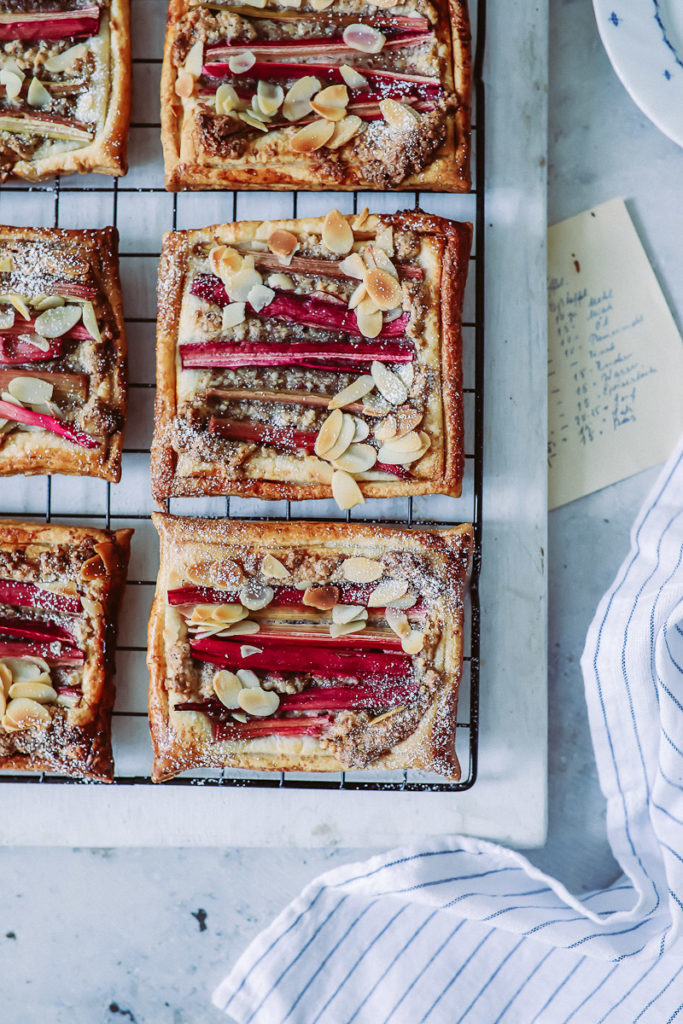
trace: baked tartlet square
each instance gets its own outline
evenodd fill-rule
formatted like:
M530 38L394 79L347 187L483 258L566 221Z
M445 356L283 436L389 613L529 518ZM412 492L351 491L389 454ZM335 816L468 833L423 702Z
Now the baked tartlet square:
M97 477L116 482L120 478L123 432L127 407L126 346L118 261L118 231L112 227L99 230L72 230L13 227L0 227L0 475L58 473Z
M373 497L442 493L459 496L464 466L461 314L472 236L472 227L414 211L390 215L341 215L334 209L324 218L239 223L165 234L159 272L155 429L152 450L153 496L240 495L270 499L336 498L343 509Z
M118 609L125 585L131 530L110 531L80 527L29 524L8 520L0 520L0 768L13 771L43 771L106 781L112 780L111 712L114 701L114 655Z
M167 188L406 189L461 192L469 190L471 51L466 0L411 0L396 12L385 3L306 0L297 6L269 0L262 6L209 4L190 0L171 0L162 74L162 134Z
M234 767L262 770L422 769L456 780L461 776L455 749L455 722L463 653L463 597L472 547L472 528L468 525L435 531L315 522L246 522L153 515L161 540L161 562L149 628L150 720L154 750L153 780L162 781L188 769Z

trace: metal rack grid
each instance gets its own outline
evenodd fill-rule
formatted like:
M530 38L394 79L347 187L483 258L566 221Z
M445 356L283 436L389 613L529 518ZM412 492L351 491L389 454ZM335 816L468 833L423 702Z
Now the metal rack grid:
M466 604L465 670L459 706L466 706L465 720L457 722L456 746L462 764L463 742L467 745L466 771L456 784L417 771L308 773L282 772L253 772L228 769L187 773L167 782L164 786L247 786L283 788L403 791L463 791L472 787L477 777L479 724L480 609L478 588L482 557L485 263L484 258L485 200L485 89L482 76L485 39L486 0L476 0L476 8L470 12L476 22L476 44L473 76L474 122L472 126L474 165L475 253L470 256L470 282L475 283L472 318L463 320L463 328L473 333L473 382L462 389L473 405L465 462L471 478L471 521L474 527L474 557ZM63 224L62 210L68 196L110 196L111 216L103 222L120 228L120 210L128 195L162 195L170 201L170 228L178 228L179 203L187 193L169 195L161 185L126 185L113 178L110 185L91 177L87 184L72 177L38 185L9 184L0 188L0 199L15 193L52 195L52 226L95 226ZM53 476L46 476L41 511L0 509L0 516L12 515L46 520L101 521L107 527L128 524L139 527L150 522L150 512L118 510L112 507L112 485L104 483L104 512L60 511L53 506ZM401 526L450 527L457 518L416 516L413 498L406 498L406 515L389 519L379 516L362 520ZM0 773L0 783L81 784L81 780L49 773ZM123 724L146 725L146 711L116 708L113 713L116 756L116 735ZM114 785L151 785L149 775L134 770L115 775ZM120 689L122 655L144 655L145 645L117 643L118 683ZM158 260L158 253L137 249L120 251L121 261ZM134 55L134 70L158 70L161 58ZM148 456L148 447L124 446L124 475L116 488L125 487L126 456ZM155 316L126 316L128 334L139 326L156 324ZM332 516L298 515L290 501L281 503L285 519L326 519ZM137 393L153 394L153 382L130 380L131 398ZM130 130L160 130L159 121L134 118ZM265 521L279 519L262 502L250 502L267 508L265 514L240 514L239 518ZM128 578L127 588L154 588L155 579ZM238 220L238 201L245 193L232 192L230 219ZM415 208L420 206L420 192L396 193L404 206L412 195ZM293 218L299 214L299 193L290 193ZM226 497L219 512L230 518L231 498ZM359 209L359 192L351 193L354 213ZM206 514L195 505L181 510L190 514ZM135 24L136 10L145 0L133 0L132 18ZM216 197L216 193L202 190L191 194ZM372 194L364 194L366 204L372 206ZM150 1L165 8L165 0ZM126 292L122 261L125 306ZM7 482L1 492L10 491Z

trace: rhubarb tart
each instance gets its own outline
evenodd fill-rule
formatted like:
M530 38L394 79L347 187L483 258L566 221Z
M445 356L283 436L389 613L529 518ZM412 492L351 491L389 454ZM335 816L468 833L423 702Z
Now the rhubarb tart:
M28 524L0 519L0 770L45 771L92 779L111 780L113 772L111 741L111 711L114 699L113 677L116 617L124 586L132 532Z
M127 171L126 154L130 101L130 41L128 0L5 0L0 9L0 39L3 43L0 55L0 178L12 174L33 181L49 176L73 172L121 175Z
M57 473L93 476L112 481L119 480L126 404L126 350L118 264L118 235L115 228L86 231L0 227L0 475Z
M459 496L464 465L461 354L461 311L471 243L471 227L413 211L389 216L342 215L334 209L323 218L242 223L166 234L160 264L157 357L157 398L152 459L153 492L158 500L175 495L244 495L269 499L335 498L344 510L371 497L440 493Z
M162 133L168 189L190 188L413 189L460 192L469 190L471 56L466 0L412 0L394 5L386 0L350 3L339 0L262 0L257 4L242 4L237 0L171 0L162 77Z
M421 769L458 780L459 768L455 750L455 723L463 644L463 594L473 541L470 525L435 531L312 522L260 522L179 518L160 513L153 516L161 538L161 563L149 627L150 718L154 751L153 779L160 782L188 769L232 767L269 770Z

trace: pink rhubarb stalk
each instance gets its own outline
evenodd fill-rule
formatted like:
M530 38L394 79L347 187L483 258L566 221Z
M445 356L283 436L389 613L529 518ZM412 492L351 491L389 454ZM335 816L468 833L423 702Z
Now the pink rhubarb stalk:
M4 400L0 400L0 418L28 425L33 425L54 433L79 446L86 449L95 449L100 447L100 442L79 429L70 427L49 415L36 412L30 409L18 406Z
M383 685L371 686L363 685L351 686L312 687L299 693L283 696L278 711L325 711L358 710L374 708L390 708L409 702L415 697L418 691L418 684L412 683L390 686Z
M339 66L319 63L312 64L308 63L300 64L286 62L256 61L246 72L233 73L227 63L207 63L202 70L202 75L207 78L219 79L239 77L251 80L294 80L312 75L331 84L343 84L344 80ZM384 92L382 88L385 82L390 83L392 88L410 89L411 94L417 91L425 99L431 94L440 94L443 90L440 79L385 70L360 67L355 69L365 77L371 80L375 89L382 92L382 98L387 98L389 94Z
M58 641L44 642L9 641L0 643L0 658L11 657L38 657L56 666L77 666L83 664L85 655L83 651L75 647L66 645Z
M50 339L48 349L44 351L32 344L17 337L0 336L0 365L17 365L25 363L42 362L60 357L62 348L62 338ZM27 331L21 333L31 333Z
M382 630L367 628L357 632L335 637L330 633L328 624L309 626L274 623L261 619L259 632L249 639L256 645L265 647L299 645L338 649L349 647L366 650L389 651L401 652L401 638L388 628Z
M22 335L35 333L35 319L26 320L18 319L10 328L3 328L1 332L2 336L11 337L17 337ZM49 339L50 341L66 339L89 340L93 337L82 324L78 324L57 339Z
M239 602L239 591L221 590L203 586L189 586L167 590L167 602L172 606L202 604L226 604ZM302 600L304 592L294 587L275 588L273 601L263 610L267 613L268 609L287 607L310 611L312 607L304 605ZM377 584L340 585L338 603L367 607L370 596ZM424 604L420 601L407 612L409 616L420 614L424 611ZM375 610L382 613L382 607Z
M358 366L364 367L363 372L367 372L368 364L374 361L386 363L408 363L413 361L415 354L412 345L396 342L392 343L380 342L376 339L359 344L347 344L339 342L246 342L214 341L180 345L179 350L183 368L208 368L213 367L237 369L242 367L273 366L307 366L338 371L355 372Z
M308 735L317 737L323 734L330 724L330 719L322 716L310 717L306 716L298 718L274 718L259 720L252 720L244 724L233 722L219 722L213 723L213 739L218 742L223 741L251 739L266 735Z
M57 40L70 37L87 37L98 34L100 11L96 4L85 8L66 10L59 10L0 14L0 41L19 40L26 41Z
M56 640L64 642L69 645L75 645L75 637L67 630L57 624L39 621L8 618L0 618L0 634L9 635L13 637L40 640L51 643Z
M311 673L324 678L348 677L362 680L403 677L410 671L411 657L402 653L378 651L331 650L327 647L306 643L292 645L278 644L267 644L258 652L244 657L241 653L241 648L245 643L244 636L220 640L210 638L189 641L192 655L199 660L229 668L241 667L283 672ZM247 646L259 647L259 634L249 635Z
M0 603L25 607L38 607L46 610L77 614L82 610L80 597L72 597L44 589L35 584L11 580L0 579Z
M357 57L359 51L347 45L342 38L322 38L318 39L303 39L284 43L280 40L261 41L257 44L245 43L233 44L221 43L207 47L206 54L209 63L225 60L232 56L249 51L257 58L285 60L291 57L295 58L333 55L338 56L350 55ZM399 34L385 41L381 52L391 49L401 49L423 44L434 38L429 31L407 34ZM312 64L313 73L316 67Z
M55 398L66 397L73 397L82 402L86 400L89 377L85 374L62 373L36 370L21 371L0 369L0 389L5 391L12 380L19 376L28 376L45 381L53 385L53 393Z

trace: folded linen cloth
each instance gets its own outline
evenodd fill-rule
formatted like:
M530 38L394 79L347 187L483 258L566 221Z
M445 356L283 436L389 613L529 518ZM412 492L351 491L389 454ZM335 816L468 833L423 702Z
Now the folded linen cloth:
M624 874L608 889L577 898L514 851L471 838L448 837L329 872L311 883L251 945L215 993L213 1002L241 1024L499 1024L567 1024L683 1023L683 552L683 439L650 493L632 529L630 552L609 592L603 597L588 633L582 663L592 736L602 789L607 800L607 835Z

